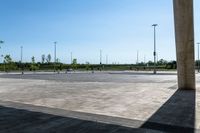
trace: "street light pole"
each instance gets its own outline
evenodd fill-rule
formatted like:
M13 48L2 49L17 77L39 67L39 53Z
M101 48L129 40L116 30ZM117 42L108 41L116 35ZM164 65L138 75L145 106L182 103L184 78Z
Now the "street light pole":
M108 55L106 55L106 63L108 66Z
M200 72L200 66L199 53L199 47L200 43L196 43L198 44L198 63L197 61L198 68L198 72Z
M154 56L154 72L152 73L156 74L156 26L158 26L158 24L154 24L152 25L154 28L154 50L153 54Z
M2 61L4 68L4 72L7 72L5 70L5 66L4 55L1 55L2 59Z
M5 42L1 40L0 39L0 44L3 44ZM3 60L4 66L4 72L5 70L5 62ZM3 54L2 57L4 58ZM1 49L1 45L0 47Z
M100 50L100 72L103 68L102 63L102 50Z
M138 66L139 62L139 51L137 51L137 59L136 63Z
M23 59L23 46L19 47L21 48L21 62L20 60L21 64L21 66L22 76L24 74L23 69L23 61L22 63Z
M57 42L54 42L54 73L55 71L56 59L56 46Z
M102 63L102 50L100 50L100 66Z
M21 62L22 64L23 56L23 46L19 47L21 48Z
M73 53L71 51L71 65L73 62Z

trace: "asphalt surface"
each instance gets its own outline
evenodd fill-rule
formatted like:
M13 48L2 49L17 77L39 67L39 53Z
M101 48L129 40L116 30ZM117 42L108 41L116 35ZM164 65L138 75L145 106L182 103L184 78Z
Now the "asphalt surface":
M67 82L108 82L127 83L159 83L164 82L162 83L167 83L171 82L176 83L176 73L172 72L170 73L164 72L160 72L155 75L150 72L94 72L96 73L86 72L88 73L82 72L75 73L71 72L73 73L66 73L68 74L62 73L59 74L55 73L28 73L23 75L19 74L2 74L1 73L0 78L6 78L25 79L45 80L51 80Z

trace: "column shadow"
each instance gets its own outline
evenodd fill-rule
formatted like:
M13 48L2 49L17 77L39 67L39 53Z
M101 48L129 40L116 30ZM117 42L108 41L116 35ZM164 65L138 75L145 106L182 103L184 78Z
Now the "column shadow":
M36 112L28 110L15 108L13 107L8 107L0 105L0 133L145 133L150 131L149 129L145 129L130 127L121 126L116 124L106 123L94 121L91 121L82 119L63 116L49 114L40 112Z
M179 133L194 133L195 131L195 105L196 91L194 90L177 90L164 105L157 110L141 127L141 128L145 128L150 129L162 131Z

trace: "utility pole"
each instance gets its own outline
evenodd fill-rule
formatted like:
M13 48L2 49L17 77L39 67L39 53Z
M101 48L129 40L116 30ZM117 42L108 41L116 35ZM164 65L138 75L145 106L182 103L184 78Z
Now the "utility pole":
M198 63L197 61L198 67L198 72L200 72L200 66L199 53L199 47L200 43L196 43L198 44Z
M154 28L154 53L153 51L154 59L154 74L156 74L156 26L158 26L158 24L154 24L152 25Z

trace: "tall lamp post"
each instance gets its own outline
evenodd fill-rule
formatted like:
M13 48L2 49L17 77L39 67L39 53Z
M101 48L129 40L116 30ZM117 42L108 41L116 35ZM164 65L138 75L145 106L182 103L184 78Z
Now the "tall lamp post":
M73 53L71 51L71 65L73 62Z
M102 50L100 50L100 66L102 63Z
M153 54L154 58L154 72L152 73L156 74L156 26L158 26L158 24L154 24L152 25L154 28L154 50Z
M100 50L100 72L103 67L102 66L102 50Z
M137 51L137 59L136 63L138 66L139 62L139 51Z
M1 40L0 39L0 44L3 44L5 42ZM5 64L3 60L4 66L4 72L5 70ZM1 54L2 58L4 58L3 54L2 56ZM0 47L1 49L1 45Z
M198 43L198 59L197 63L198 67L198 72L200 72L200 66L199 53L199 47L200 43L198 41L197 45Z
M1 55L4 68L4 72L6 72L5 67L4 55Z
M56 63L56 48L57 42L54 42L54 73L56 71L55 69L56 65L55 67Z
M108 55L106 55L106 65L108 65Z
M20 60L21 64L21 66L22 76L24 74L23 69L23 46L20 47L21 51L21 62Z

